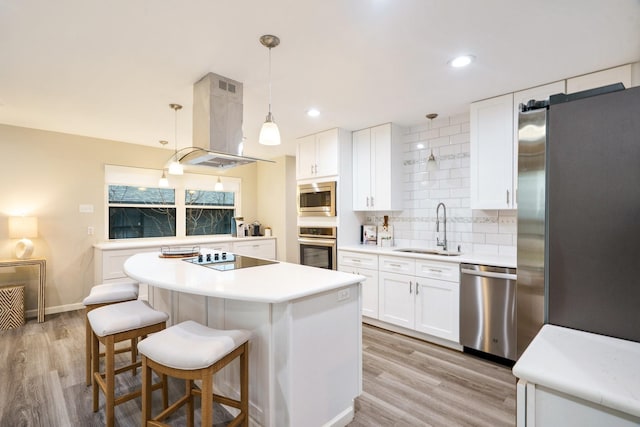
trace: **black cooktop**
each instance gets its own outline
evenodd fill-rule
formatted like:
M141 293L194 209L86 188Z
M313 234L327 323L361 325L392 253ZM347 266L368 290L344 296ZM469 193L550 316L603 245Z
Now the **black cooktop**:
M235 254L228 252L217 252L209 254L201 254L197 257L184 259L184 261L221 271L235 270L245 268L267 265L277 263L277 261L273 261Z

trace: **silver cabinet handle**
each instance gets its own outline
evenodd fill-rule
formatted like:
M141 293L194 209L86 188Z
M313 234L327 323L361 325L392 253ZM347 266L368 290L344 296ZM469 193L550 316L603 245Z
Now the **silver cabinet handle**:
M314 172L314 166L312 165L310 165L310 174L313 174Z
M411 295L412 291L412 281L409 281L409 286L410 284L409 288L409 292Z
M371 196L371 207L374 207L374 198L375 197Z
M510 202L510 194L509 190L506 190L506 202L508 206Z
M391 263L389 264L391 267L400 268L401 268L401 265L400 264Z
M420 283L416 282L416 295L420 294L419 293L419 284Z
M359 259L352 259L352 262L360 263L362 261Z
M427 270L431 272L442 273L442 270L433 268L430 268Z
M366 206L369 207L369 198L367 195L366 200Z
M315 174L317 174L318 166L319 165L315 164Z

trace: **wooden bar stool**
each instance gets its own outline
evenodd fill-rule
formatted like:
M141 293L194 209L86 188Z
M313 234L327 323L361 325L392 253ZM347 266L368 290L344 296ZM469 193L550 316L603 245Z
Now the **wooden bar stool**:
M124 281L98 285L92 287L90 293L83 301L85 308L86 349L85 359L86 383L87 386L91 385L91 361L92 357L91 346L91 341L92 331L87 316L89 312L95 309L106 305L138 299L139 286L138 282L132 281ZM132 339L131 346L116 350L116 353L131 351L131 360L133 364L136 361L137 357L136 341ZM132 373L135 374L137 370L133 369ZM99 356L104 356L104 353L100 353Z
M92 357L93 395L93 411L97 413L99 404L99 387L105 396L105 415L107 427L112 427L114 423L114 410L115 406L137 397L142 393L140 389L115 398L115 375L141 366L141 362L135 361L131 364L117 369L115 367L115 344L122 341L143 338L149 334L163 330L166 326L167 314L153 309L146 301L136 300L109 305L92 310L87 314L92 330L92 354L98 354L99 342L105 346L105 373L100 373L99 368L99 357ZM153 390L162 387L163 391L163 402L165 407L169 404L166 385L166 376L162 375L162 381L153 385Z
M193 321L186 321L166 329L139 342L138 350L142 357L142 427L168 426L161 421L187 403L187 426L192 427L194 422L194 414L193 395L201 395L201 426L211 426L213 421L213 401L236 408L241 411L227 426L248 426L249 419L248 408L248 342L251 332L243 330L218 330L207 327ZM159 414L152 418L151 409L151 369L159 373L185 380L185 394L178 400ZM238 357L240 358L240 401L213 393L213 375ZM202 380L202 390L194 387L193 380Z

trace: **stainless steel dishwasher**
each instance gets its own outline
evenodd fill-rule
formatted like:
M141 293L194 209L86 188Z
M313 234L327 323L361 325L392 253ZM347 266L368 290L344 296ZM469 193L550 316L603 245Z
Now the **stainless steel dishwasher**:
M468 264L462 263L460 269L460 342L463 346L511 360L516 360L516 268L510 268Z

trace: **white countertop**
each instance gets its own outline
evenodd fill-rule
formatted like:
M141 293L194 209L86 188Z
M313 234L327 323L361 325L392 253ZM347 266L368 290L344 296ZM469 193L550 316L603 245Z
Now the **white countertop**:
M516 377L626 413L640 417L640 343L589 333L552 325L545 325L528 347L513 368L513 372Z
M386 248L373 245L352 245L350 246L339 246L339 250L351 251L365 253L380 255L404 257L434 260L457 263L465 263L515 268L517 267L516 256L495 255L487 254L463 253L458 256L448 256L401 252L396 251L393 249L401 249L404 247L392 247Z
M268 303L279 303L362 282L366 277L347 273L283 262L268 265L228 271L221 271L190 263L180 259L159 258L159 252L150 252L133 255L124 262L124 271L130 277L142 283L166 289L193 294L229 299ZM201 249L202 254L210 251Z
M92 247L103 250L113 250L157 247L158 249L162 246L178 246L199 245L209 243L238 242L257 240L275 239L275 236L258 236L236 237L229 235L222 235L218 236L207 236L175 237L146 238L144 239L126 239L95 243Z

